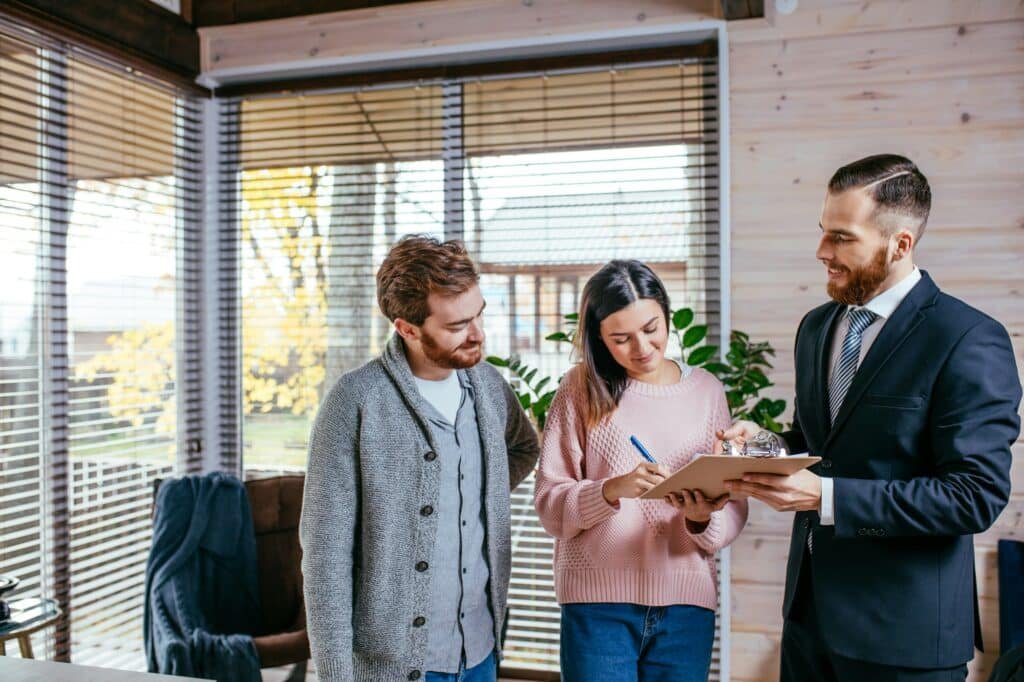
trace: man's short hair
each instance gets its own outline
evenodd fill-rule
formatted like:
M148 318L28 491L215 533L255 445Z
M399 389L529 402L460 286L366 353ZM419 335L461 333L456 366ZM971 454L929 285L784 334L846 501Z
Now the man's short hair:
M415 325L422 325L430 313L427 298L431 293L446 297L459 295L478 283L479 275L463 244L454 240L442 242L435 238L424 235L409 235L399 240L390 250L377 273L377 296L380 309L389 320L403 319Z
M865 188L876 204L877 208L873 216L880 229L890 234L894 231L896 221L886 220L886 214L911 217L916 225L915 234L918 239L922 236L930 212L931 202L931 191L927 180L915 164L905 157L893 154L880 154L866 157L838 169L829 181L828 189L831 194L838 194L850 189Z

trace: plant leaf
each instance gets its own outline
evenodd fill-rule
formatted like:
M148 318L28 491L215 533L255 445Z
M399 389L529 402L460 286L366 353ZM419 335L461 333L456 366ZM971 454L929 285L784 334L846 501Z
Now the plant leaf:
M556 332L546 336L545 339L551 341L565 342L570 340L570 337L564 332Z
M761 370L753 369L748 372L747 375L752 382L760 388L764 388L770 385L771 383Z
M712 362L704 365L704 369L711 373L720 379L725 375L729 374L732 370L729 366L723 363Z
M503 358L496 356L487 356L486 361L490 364L499 367L509 367L509 359Z
M694 318L694 314L692 310L688 308L681 308L673 313L672 318L673 327L677 330L681 330L689 326L692 322Z
M707 325L700 325L698 326L692 327L686 331L683 337L683 344L685 348L690 348L701 342L705 337L707 333Z
M717 351L718 346L704 346L693 351L687 358L687 363L691 366L698 366L710 359Z
M543 430L546 420L550 404L555 394L555 391L549 391L541 396L530 408L540 429Z

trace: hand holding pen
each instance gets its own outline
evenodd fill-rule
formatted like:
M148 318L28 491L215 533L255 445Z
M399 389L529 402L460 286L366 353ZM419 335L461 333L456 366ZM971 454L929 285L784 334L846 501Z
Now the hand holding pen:
M653 457L636 437L632 436L630 441L644 459L631 471L618 477L610 478L605 481L602 490L605 499L611 504L615 505L623 498L636 498L643 494L663 481L669 475L669 471L664 467L656 463Z

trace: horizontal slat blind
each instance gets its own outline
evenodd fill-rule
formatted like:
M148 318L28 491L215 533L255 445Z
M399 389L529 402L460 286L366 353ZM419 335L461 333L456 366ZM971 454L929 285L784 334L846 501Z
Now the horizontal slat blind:
M232 99L224 107L222 130L232 131L222 168L222 192L238 198L224 229L234 229L240 276L243 438L246 474L303 467L310 424L324 392L339 375L377 356L390 330L375 306L374 274L389 246L402 234L418 232L464 240L482 272L488 354L515 357L555 378L569 367L567 348L544 338L563 327L565 314L575 311L585 279L611 258L636 258L649 262L665 281L676 307L689 306L717 333L719 302L717 65L713 59L692 58L670 63L609 65L599 69L454 80L367 89ZM552 541L541 529L532 508L532 478L513 493L513 571L505 666L525 672L558 670L558 611L552 589Z
M391 89L247 100L226 104L221 127L237 142L223 149L222 196L235 196L236 207L228 208L224 258L239 262L240 278L236 281L228 268L222 272L225 289L239 288L242 380L240 390L246 473L303 469L308 433L325 385L379 352L389 326L376 310L373 277L387 244L407 232L442 232L441 93L438 87L411 87ZM224 469L235 470L237 452L225 449Z
M151 479L198 467L200 425L198 272L200 195L197 156L198 122L195 103L175 89L118 64L10 23L0 23L0 147L0 209L5 258L12 261L3 271L5 296L0 303L0 386L4 426L0 441L13 446L0 452L0 485L13 487L33 512L0 529L2 567L26 579L23 592L58 598L66 614L56 633L54 656L85 664L144 669L142 646L143 575L150 542ZM29 522L41 536L27 545Z
M47 246L40 209L46 198L42 181L46 160L34 142L46 118L56 112L43 106L37 95L43 87L40 74L57 69L47 52L9 32L0 23L0 246L0 400L0 518L0 573L14 575L21 580L18 594L36 596L49 589L44 560L47 522L43 507L47 493L44 420L47 378L43 370L47 362L43 310L48 288L38 268Z
M152 479L177 473L187 461L184 432L197 430L197 393L193 390L192 410L180 410L183 373L191 372L185 383L198 384L196 365L179 366L179 357L196 357L183 351L195 323L188 313L186 292L199 274L193 262L200 210L197 156L198 117L194 104L173 89L112 65L73 53L68 61L68 162L71 197L67 244L67 302L71 380L69 390L70 528L72 661L112 667L138 667L141 660L143 581L151 534Z

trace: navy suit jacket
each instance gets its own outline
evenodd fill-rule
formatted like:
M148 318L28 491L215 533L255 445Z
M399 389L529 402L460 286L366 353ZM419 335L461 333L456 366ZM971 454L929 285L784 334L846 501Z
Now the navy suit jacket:
M886 665L920 668L952 667L972 659L974 644L981 648L972 535L988 529L1006 505L1010 492L1011 446L1019 435L1021 388L1010 339L1001 324L940 290L925 272L885 324L859 368L833 426L829 424L828 385L831 339L845 307L832 301L809 312L802 321L796 339L796 396L794 430L784 434L792 452L806 451L823 458L811 471L834 479L834 526L821 526L817 512L802 512L795 515L788 562L783 616L790 614L803 561L809 557L816 614L827 646L841 656ZM806 551L808 532L813 534L813 554Z

